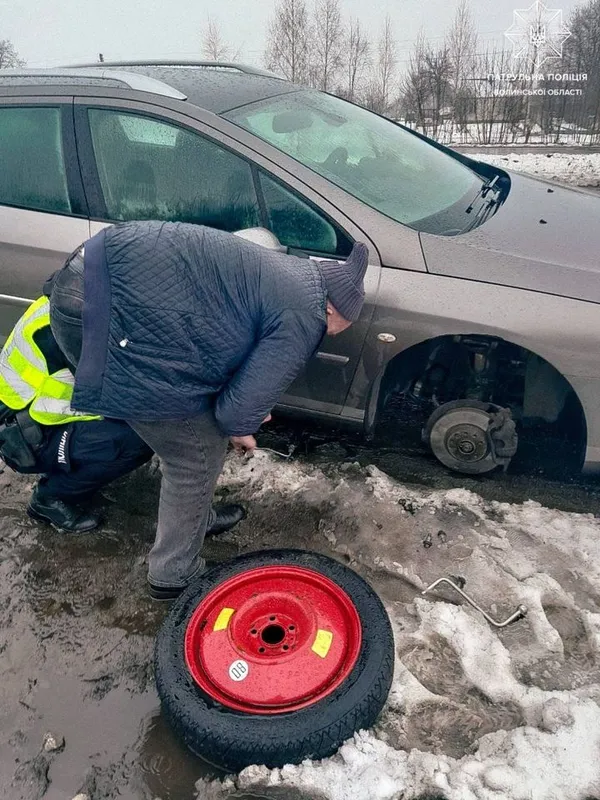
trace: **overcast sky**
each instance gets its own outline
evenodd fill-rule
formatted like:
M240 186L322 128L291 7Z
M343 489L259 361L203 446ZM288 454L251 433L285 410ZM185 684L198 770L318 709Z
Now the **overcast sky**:
M122 0L0 0L0 39L9 38L30 66L50 66L96 60L100 51L107 60L177 58L201 58L202 33L209 13L219 21L225 39L241 51L241 60L262 66L267 24L275 6L274 0ZM398 44L399 68L403 68L415 39L422 27L428 37L442 37L452 20L458 0L340 0L345 15L358 16L371 33L376 34L386 13L391 15ZM505 30L511 25L514 8L527 8L533 0L472 0L472 8L478 32L484 41L501 41ZM562 8L566 20L571 9L577 5L576 0L546 1L549 8Z

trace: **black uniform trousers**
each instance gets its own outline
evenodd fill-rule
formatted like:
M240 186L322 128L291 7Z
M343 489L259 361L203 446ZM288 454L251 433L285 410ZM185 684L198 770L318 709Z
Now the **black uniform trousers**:
M70 504L88 501L95 492L115 480L127 474L151 459L153 452L124 421L109 419L82 421L56 426L45 426L45 441L37 455L39 471L42 475L39 482L37 494L41 501L56 498Z

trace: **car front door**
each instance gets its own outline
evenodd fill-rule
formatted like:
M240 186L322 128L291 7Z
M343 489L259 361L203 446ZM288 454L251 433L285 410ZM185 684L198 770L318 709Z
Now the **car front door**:
M0 341L4 341L26 306L41 294L44 281L64 262L66 256L89 236L89 223L76 155L72 109L73 97L26 97L2 96L0 103Z
M250 150L207 125L181 115L158 116L156 107L138 103L90 102L76 98L75 115L79 150L92 219L92 233L111 222L136 219L162 219L204 224L232 232L240 229L260 226L269 227L292 252L307 257L343 260L352 249L352 235L337 221L300 193L272 170L259 163ZM358 324L335 339L326 336L318 353L282 399L282 405L335 415L341 413L358 364L379 283L379 264L373 264L366 279L369 302Z

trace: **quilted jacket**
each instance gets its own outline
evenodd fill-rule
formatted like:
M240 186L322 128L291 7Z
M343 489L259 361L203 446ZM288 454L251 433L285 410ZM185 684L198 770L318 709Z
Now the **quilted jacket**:
M278 253L215 229L187 224L148 221L118 224L99 233L85 244L83 343L81 359L77 367L73 407L112 418L147 420L186 418L213 407L218 424L225 435L253 434L318 346L326 331L326 288L316 262Z

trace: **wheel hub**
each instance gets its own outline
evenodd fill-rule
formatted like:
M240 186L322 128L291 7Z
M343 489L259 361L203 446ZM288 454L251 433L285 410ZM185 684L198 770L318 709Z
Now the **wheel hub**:
M504 452L498 453L499 444L498 421L500 413L508 414L510 420L510 413L491 403L485 403L475 400L462 400L450 402L439 407L431 416L423 432L424 441L429 444L434 454L441 463L453 470L468 474L483 474L492 470L500 465L507 466L516 449L516 435L510 441L512 451L509 456Z
M471 463L484 459L488 451L488 443L486 432L476 425L468 424L459 424L448 431L445 441L445 445L449 453L458 460Z
M185 633L185 658L188 669L197 685L214 700L228 707L248 713L273 714L294 711L312 704L334 691L347 677L356 663L361 644L361 625L356 609L349 596L330 579L307 568L287 566L273 566L246 571L226 580L203 599L191 618Z
M291 609L291 613L269 612L251 621L244 621L245 626L252 626L245 630L242 624L236 624L236 634L245 651L259 657L267 658L285 653L296 646L297 642L298 625L301 631L307 622L301 608ZM272 602L272 609L282 606Z

